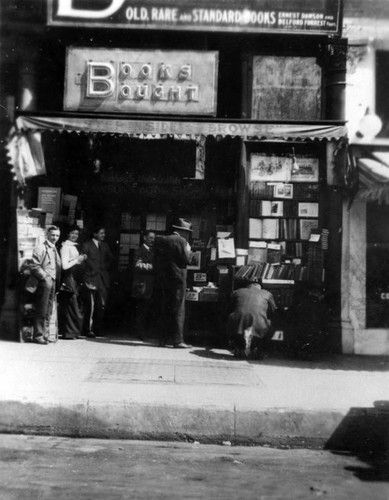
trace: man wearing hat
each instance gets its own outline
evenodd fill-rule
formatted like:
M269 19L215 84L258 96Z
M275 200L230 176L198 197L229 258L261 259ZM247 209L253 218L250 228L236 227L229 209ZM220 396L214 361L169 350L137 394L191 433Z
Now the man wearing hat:
M191 255L191 248L188 241L192 230L190 221L180 218L176 224L172 225L173 233L168 236L157 237L155 243L155 267L156 281L159 288L161 303L161 313L163 320L163 330L160 335L160 346L165 346L169 338L172 337L174 348L184 348L191 347L184 342L183 334L185 315L185 298L187 274L187 268Z
M264 339L269 337L272 332L271 325L271 320L275 310L276 306L273 295L269 291L261 289L261 285L256 280L252 280L246 287L235 290L232 294L231 299L231 308L232 312L229 316L227 324L227 333L236 357L249 357L252 352L260 351Z

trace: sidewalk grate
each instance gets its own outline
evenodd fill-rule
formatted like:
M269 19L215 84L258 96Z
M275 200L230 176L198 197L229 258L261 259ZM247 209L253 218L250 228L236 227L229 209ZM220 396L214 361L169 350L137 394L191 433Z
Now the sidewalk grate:
M225 363L196 362L186 361L134 359L112 358L102 358L96 362L88 377L88 382L104 382L121 383L144 382L165 382L181 384L245 385L243 386L262 385L259 379L249 364Z

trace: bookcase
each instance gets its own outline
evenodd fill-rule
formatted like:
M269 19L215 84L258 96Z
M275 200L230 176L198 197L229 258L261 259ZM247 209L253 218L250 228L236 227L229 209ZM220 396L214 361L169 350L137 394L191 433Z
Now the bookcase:
M328 246L328 230L322 227L321 222L319 158L312 153L295 155L294 148L291 153L281 153L277 155L269 152L252 152L250 156L248 251L245 265L236 271L235 278L256 278L263 283L293 285L298 282L319 286L324 283L324 263L325 251Z
M312 149L304 151L304 146L300 145L296 155L293 146L279 148L276 153L270 147L261 151L249 151L248 157L250 174L247 182L248 194L248 238L246 255L241 257L238 265L233 268L233 289L241 288L254 279L273 294L278 310L274 319L277 340L284 340L283 346L306 343L306 337L320 330L320 324L310 316L311 324L305 324L303 311L309 310L314 303L312 291L324 291L326 252L328 245L329 231L323 227L324 216L323 197L321 188L323 181L319 171L320 155Z

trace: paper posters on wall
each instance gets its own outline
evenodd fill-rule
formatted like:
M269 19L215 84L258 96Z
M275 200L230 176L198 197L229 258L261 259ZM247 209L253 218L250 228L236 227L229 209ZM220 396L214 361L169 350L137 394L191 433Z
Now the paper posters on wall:
M226 259L235 258L236 255L235 250L234 240L233 238L230 238L226 239L218 239L218 258L221 259Z

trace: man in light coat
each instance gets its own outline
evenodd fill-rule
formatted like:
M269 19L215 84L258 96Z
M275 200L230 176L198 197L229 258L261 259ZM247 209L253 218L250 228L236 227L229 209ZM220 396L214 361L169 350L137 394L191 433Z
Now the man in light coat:
M60 284L61 264L61 260L55 245L60 237L60 229L56 226L50 226L47 231L47 237L45 241L34 249L32 260L30 267L31 273L38 281L36 293L34 328L33 341L39 344L44 345L49 343L49 327L57 292L59 291Z

